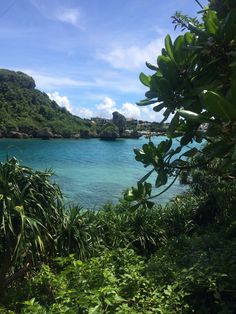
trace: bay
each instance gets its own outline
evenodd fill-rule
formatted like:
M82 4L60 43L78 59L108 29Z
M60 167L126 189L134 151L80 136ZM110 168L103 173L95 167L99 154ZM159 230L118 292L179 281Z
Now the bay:
M31 167L36 170L52 169L55 174L52 179L59 185L67 202L78 203L87 208L96 208L108 201L117 202L122 196L122 192L129 187L136 185L136 182L146 174L148 170L144 168L142 164L136 161L133 149L140 148L148 140L144 138L138 139L121 139L114 141L103 141L98 139L62 140L49 140L49 141L34 139L19 140L15 139L0 139L0 160L3 161L14 156L19 160L21 164ZM157 202L163 204L176 195L187 189L177 181L168 191L156 199ZM165 137L158 137L153 140L155 144L161 141Z

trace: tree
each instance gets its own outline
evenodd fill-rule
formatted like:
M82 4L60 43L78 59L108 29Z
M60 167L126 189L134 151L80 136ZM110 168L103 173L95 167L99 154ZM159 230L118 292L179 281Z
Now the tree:
M115 140L118 136L119 138L119 132L118 127L111 123L107 124L106 124L104 128L101 132L100 135L101 139L106 140Z
M159 187L166 184L169 177L173 177L172 185L182 171L192 167L186 159L200 153L205 156L205 164L216 158L220 159L219 167L224 173L228 172L234 178L236 174L236 83L236 5L234 1L219 1L215 0L210 2L208 7L200 11L202 17L201 21L185 16L178 12L172 17L175 27L179 27L186 32L179 36L173 42L168 34L165 39L165 46L162 50L162 54L158 56L156 65L146 63L147 67L154 71L153 75L140 74L140 80L149 90L145 93L146 98L137 104L141 106L156 104L152 110L158 112L164 110L163 122L173 115L167 132L168 138L157 146L152 143L146 144L140 149L135 150L136 160L143 163L145 167L152 166L151 170L138 182L138 186L127 191L125 198L136 203L136 205L143 204L150 207L154 204L150 200L156 196L151 195L151 184L145 182L153 172L157 173L155 186ZM190 143L196 142L201 143L203 139L208 143L203 149L190 148L182 154L182 149ZM172 145L172 139L175 138L181 134L180 145L175 149ZM205 133L200 130L202 123L208 127ZM201 164L195 164L194 167L201 167Z

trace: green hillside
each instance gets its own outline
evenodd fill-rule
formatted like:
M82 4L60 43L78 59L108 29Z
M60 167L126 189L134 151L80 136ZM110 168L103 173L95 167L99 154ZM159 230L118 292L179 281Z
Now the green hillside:
M91 133L91 122L73 115L64 108L60 107L55 101L50 100L47 94L36 89L33 78L21 72L17 72L3 69L0 69L0 108L1 112L0 121L0 128L1 136L12 137L21 137L20 133L24 133L22 137L71 137Z

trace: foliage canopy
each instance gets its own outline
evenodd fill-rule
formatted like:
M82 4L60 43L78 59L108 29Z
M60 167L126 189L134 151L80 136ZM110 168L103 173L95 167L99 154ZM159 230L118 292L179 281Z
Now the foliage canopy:
M187 170L191 167L186 159L200 153L205 156L205 164L216 158L220 159L219 168L234 177L236 173L236 102L236 7L234 1L212 1L209 7L201 11L202 20L192 19L177 12L173 19L173 23L185 30L184 34L177 37L174 42L168 34L165 39L165 46L162 50L162 54L157 59L157 64L146 63L147 67L155 73L151 75L140 73L140 80L147 87L146 98L138 103L141 107L155 103L153 110L158 112L164 109L164 118L162 122L171 119L170 125L167 132L169 139L162 142L156 147L152 142L144 145L142 149L135 150L136 160L143 163L145 167L149 166L153 167L138 183L137 188L133 188L127 192L126 199L141 204L152 205L149 201L152 197L150 184L145 182L153 172L157 171L156 188L165 185L169 176L176 178L182 170ZM183 148L188 147L188 144L195 142L201 143L203 140L208 144L202 149L191 148L181 153ZM172 139L181 136L178 147L174 149L172 145ZM201 126L206 128L206 132L202 131Z

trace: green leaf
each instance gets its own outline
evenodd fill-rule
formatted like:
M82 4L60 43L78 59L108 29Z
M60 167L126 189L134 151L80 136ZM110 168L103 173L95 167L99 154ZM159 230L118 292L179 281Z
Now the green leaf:
M145 94L146 97L150 99L157 98L158 96L159 95L155 92L151 91L147 91Z
M166 171L164 169L160 169L158 172L158 174L155 184L156 187L159 187L166 184L167 183L168 177Z
M194 147L194 148L191 149L184 153L182 156L188 157L192 157L196 155L197 152L198 154L199 150L198 149Z
M177 112L172 119L170 123L169 127L167 131L167 135L170 137L172 136L175 130L176 130L179 123L179 113Z
M146 87L150 87L150 85L151 77L146 75L142 72L141 72L139 76L139 78L143 85L148 86Z
M157 106L153 107L153 110L156 112L158 112L162 110L165 106L165 104L163 103L158 104Z
M189 45L194 43L195 37L193 33L188 32L184 34L184 38L187 45L188 44Z
M183 35L177 37L174 43L174 53L175 59L178 65L179 64L184 64L184 62L186 55L186 51L182 48L185 48L185 39Z
M144 177L141 177L143 178L138 181L140 183L141 183L145 182L150 176L154 171L156 169L153 169L147 173Z
M236 119L236 107L224 98L218 94L214 92L210 91L208 91L204 93L204 102L206 109L210 111L213 114L217 116L223 120L224 121L235 121Z
M168 54L168 55L171 59L171 60L175 62L175 60L173 50L173 46L171 38L169 34L165 37L165 48Z
M176 86L176 85L178 81L178 69L175 62L172 61L169 56L166 56L162 55L158 57L157 62L161 73L164 79L166 79L170 85Z
M199 123L212 122L212 120L211 119L206 117L202 114L198 114L194 112L186 110L177 110L178 114L188 120L194 121Z
M204 22L206 30L208 33L213 35L217 34L217 33L219 29L220 25L219 21L217 17L217 13L215 11L209 10L204 17Z
M164 112L163 115L164 117L160 123L161 124L165 122L167 120L171 113L171 111L168 107Z
M146 62L146 66L150 69L156 71L159 69L157 65L152 64L148 62Z
M168 152L172 145L172 139L166 139L168 140L161 141L158 145L158 151L160 154L161 155L162 155Z
M151 100L147 98L148 99L140 100L142 101L135 103L139 106L145 106L157 103L157 100Z
M180 142L181 146L185 146L192 141L193 135L191 134L186 134L181 138Z

